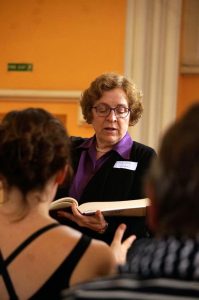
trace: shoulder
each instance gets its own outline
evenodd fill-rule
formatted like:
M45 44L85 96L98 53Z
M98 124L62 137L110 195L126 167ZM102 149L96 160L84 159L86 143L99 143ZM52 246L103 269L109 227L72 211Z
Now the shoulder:
M109 246L103 242L99 240L97 240L91 239L91 243L90 243L89 247L87 247L85 252L78 264L72 275L70 284L72 285L76 284L80 282L92 280L94 278L112 274L115 272L116 267L116 263L112 252L111 251ZM79 245L81 247L85 245ZM80 275L81 273L81 277L80 279ZM86 272L84 271L87 270Z
M100 276L109 275L115 272L116 270L116 260L112 250L111 250L110 246L103 241L94 239L92 239L91 242L91 246L88 250L88 256L91 264L95 265L98 270L99 273L97 274ZM96 261L96 257L98 258Z
M141 158L139 159L145 158L152 159L152 158L157 156L155 150L152 148L148 146L138 142L134 141L133 144L131 152L131 158L135 158L134 157L138 159Z
M69 244L77 245L75 246L80 249L80 251L84 250L87 252L86 256L90 258L88 259L93 262L94 265L101 264L99 265L103 266L104 270L106 269L105 267L109 268L116 264L114 255L109 245L105 243L106 242L100 240L94 239L70 227L66 226L60 226L60 238L61 236L61 230L63 236L61 237L67 237L66 242L64 243ZM98 257L98 259L96 262L96 257Z
M156 153L154 149L153 148L141 143L135 141L133 142L132 151L136 152L149 153L154 153L154 154Z
M90 138L85 138L81 137L77 136L79 137L75 136L72 136L70 137L72 148L75 148L79 146L83 143L89 139Z
M76 136L71 136L70 138L72 146L76 147L77 146L78 146L86 140L87 139L82 137Z

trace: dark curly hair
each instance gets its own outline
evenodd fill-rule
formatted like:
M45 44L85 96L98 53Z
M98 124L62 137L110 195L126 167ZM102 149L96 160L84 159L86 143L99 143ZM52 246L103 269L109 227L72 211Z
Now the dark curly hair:
M121 88L126 94L129 107L131 109L130 113L129 126L132 126L136 124L141 116L143 111L142 101L142 92L137 89L135 84L123 76L118 74L112 73L105 73L96 78L90 85L88 89L83 92L80 102L81 107L84 118L89 125L92 121L92 108L96 101L100 99L105 91L109 91L116 88Z
M0 125L0 179L6 182L6 188L18 187L25 196L30 191L36 189L42 189L50 178L58 171L64 168L67 163L70 163L70 154L69 139L66 130L59 120L43 109L39 108L27 108L27 109L16 111L11 111L5 116Z
M182 118L175 122L166 132L162 140L159 151L158 159L154 162L146 179L146 183L153 186L155 194L155 204L157 207L158 225L158 232L164 234L186 234L193 237L199 230L199 203L198 199L199 191L199 102L189 108Z

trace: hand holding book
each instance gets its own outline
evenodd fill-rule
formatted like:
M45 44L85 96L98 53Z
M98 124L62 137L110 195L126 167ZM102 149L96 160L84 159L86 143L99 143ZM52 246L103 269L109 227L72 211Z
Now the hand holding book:
M61 218L62 220L67 219L77 224L81 227L87 228L91 230L95 231L101 234L105 232L108 226L108 224L103 215L101 211L99 210L91 214L82 214L79 210L77 204L73 203L68 207L57 211L57 217ZM53 217L52 212L55 212L55 210L51 210L50 213Z

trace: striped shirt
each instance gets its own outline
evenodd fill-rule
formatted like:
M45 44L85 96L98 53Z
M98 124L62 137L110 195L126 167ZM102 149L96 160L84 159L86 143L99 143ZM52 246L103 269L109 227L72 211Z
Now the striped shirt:
M116 276L108 278L98 280L83 284L67 290L63 291L61 298L63 300L83 300L87 299L98 300L125 300L129 299L144 300L190 300L199 299L199 285L197 281L185 281L181 280L160 278L139 280L134 278L132 274L121 274Z

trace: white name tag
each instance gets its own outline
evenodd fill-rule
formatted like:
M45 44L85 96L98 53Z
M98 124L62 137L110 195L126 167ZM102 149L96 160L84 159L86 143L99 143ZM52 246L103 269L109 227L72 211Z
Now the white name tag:
M137 162L127 161L117 161L114 166L114 168L119 168L132 170L136 170L138 162L137 164Z

